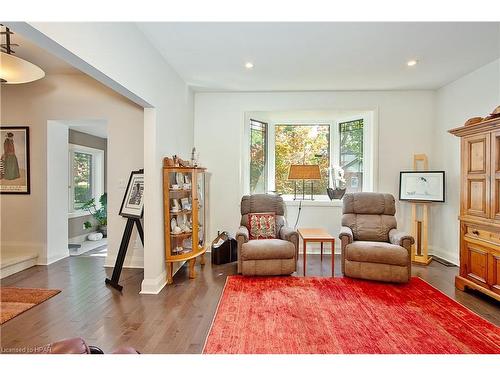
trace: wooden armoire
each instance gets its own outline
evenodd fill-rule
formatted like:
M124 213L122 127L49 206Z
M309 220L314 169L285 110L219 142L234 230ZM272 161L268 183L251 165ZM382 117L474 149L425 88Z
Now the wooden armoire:
M478 290L500 301L500 117L468 126L464 126L450 130L450 133L461 138L461 188L460 227L460 272L455 281L456 287L461 290L468 288Z

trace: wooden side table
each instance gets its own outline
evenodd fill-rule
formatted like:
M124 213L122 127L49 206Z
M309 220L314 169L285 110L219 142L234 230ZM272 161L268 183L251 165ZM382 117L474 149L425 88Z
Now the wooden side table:
M323 243L328 242L331 244L331 258L332 278L334 275L334 257L335 241L335 237L329 234L325 229L319 228L299 228L298 231L299 235L302 237L303 243L303 275L306 276L306 264L307 242L319 242L321 245L321 262L323 257Z

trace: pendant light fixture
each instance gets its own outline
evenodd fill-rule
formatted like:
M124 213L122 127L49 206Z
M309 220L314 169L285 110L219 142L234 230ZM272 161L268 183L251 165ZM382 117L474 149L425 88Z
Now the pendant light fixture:
M0 35L5 37L5 43L0 44L1 51L0 56L0 80L2 84L20 84L35 81L44 77L45 73L42 69L28 61L15 56L12 47L19 45L11 43L11 35L14 33L6 27L5 30L0 30Z

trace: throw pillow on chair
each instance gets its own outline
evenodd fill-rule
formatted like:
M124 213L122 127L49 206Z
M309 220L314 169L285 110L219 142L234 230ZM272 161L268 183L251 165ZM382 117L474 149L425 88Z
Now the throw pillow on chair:
M274 213L250 213L248 218L249 222L249 232L250 240L268 239L272 239L276 238L276 219Z

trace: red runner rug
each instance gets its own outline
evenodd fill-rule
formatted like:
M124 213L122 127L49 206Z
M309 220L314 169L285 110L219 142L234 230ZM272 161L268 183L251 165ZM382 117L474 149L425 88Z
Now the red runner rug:
M284 277L254 277L230 276L227 281L210 331L203 352L209 354L242 354L259 353L282 354L317 353L423 353L434 354L457 353L500 353L500 328L490 323L448 297L419 278L412 278L410 283L403 285L381 283L344 278Z

